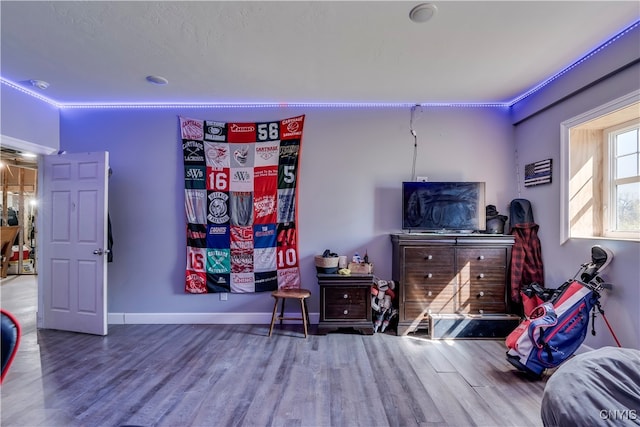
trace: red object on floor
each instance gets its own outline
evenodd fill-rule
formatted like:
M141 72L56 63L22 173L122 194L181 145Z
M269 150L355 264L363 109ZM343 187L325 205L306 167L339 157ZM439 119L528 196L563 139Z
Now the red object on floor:
M19 259L19 253L18 246L13 246L13 254L10 259L9 261L18 261ZM23 260L25 260L29 259L29 255L31 249L27 247L23 247Z

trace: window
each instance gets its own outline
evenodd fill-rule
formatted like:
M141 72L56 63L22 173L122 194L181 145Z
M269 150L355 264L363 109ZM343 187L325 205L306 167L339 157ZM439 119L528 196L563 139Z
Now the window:
M607 150L608 182L605 189L606 211L605 236L612 237L633 238L640 230L640 167L639 140L640 120L634 120L612 128L605 129L604 133L607 142L606 146Z
M640 241L640 93L638 91L567 121L561 124L561 244L570 238L596 238Z

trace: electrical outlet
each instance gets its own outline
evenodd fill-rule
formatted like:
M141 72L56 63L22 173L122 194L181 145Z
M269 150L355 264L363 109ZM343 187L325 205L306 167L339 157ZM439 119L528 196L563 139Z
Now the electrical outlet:
M426 176L418 176L417 179L418 182L428 182L428 177Z
M228 297L228 293L220 293L220 300L223 301L227 301Z

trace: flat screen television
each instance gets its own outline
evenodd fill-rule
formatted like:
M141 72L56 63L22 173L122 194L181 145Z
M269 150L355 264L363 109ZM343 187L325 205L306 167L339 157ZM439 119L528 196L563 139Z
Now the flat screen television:
M469 233L486 230L485 182L402 182L402 230L410 232L459 233Z

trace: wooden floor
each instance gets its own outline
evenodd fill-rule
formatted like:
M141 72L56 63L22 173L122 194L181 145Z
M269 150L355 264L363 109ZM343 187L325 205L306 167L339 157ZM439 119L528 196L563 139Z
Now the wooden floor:
M503 341L484 340L431 341L418 334L400 337L388 333L369 336L345 333L332 333L326 336L312 335L304 339L301 326L291 325L276 329L271 339L267 337L269 325L111 325L108 336L102 337L50 330L37 330L35 326L35 278L10 276L0 287L2 306L17 315L23 326L23 339L17 357L1 388L2 427L19 426L337 426L541 426L540 403L546 377L539 381L530 380L516 372L506 359Z

